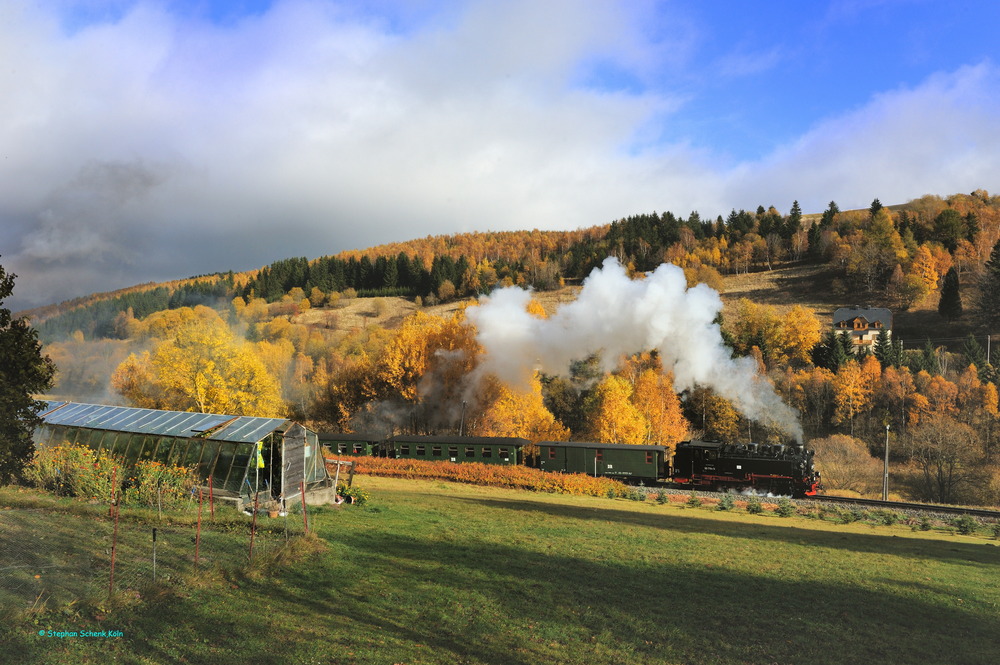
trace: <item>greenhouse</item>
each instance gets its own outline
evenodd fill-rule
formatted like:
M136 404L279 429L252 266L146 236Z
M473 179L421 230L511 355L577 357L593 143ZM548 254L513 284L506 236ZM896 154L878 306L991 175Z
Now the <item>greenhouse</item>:
M34 432L34 443L39 448L66 443L84 445L96 451L104 451L132 465L141 460L150 460L193 468L204 487L211 487L216 496L251 504L255 495L261 500L272 498L285 502L301 501L300 488L304 487L307 504L326 503L334 499L334 490L319 447L316 433L294 422L283 419L198 413L49 401L41 414L43 422Z

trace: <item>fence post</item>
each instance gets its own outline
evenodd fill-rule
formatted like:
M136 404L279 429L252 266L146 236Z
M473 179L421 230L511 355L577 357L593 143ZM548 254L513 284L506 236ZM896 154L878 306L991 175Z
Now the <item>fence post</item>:
M214 523L214 501L213 484L212 477L213 476L209 475L209 488L210 510L210 514L212 522Z
M116 504L116 489L115 485L117 473L117 466L114 466L112 476L112 502L111 509L114 517L113 540L112 539L110 570L109 585L109 604L113 599L114 577L118 526L118 517L119 511Z
M258 508L258 494L255 492L254 499L254 507L252 521L248 558L248 563L252 564L252 558L257 516Z
M304 489L304 482L300 480L300 492L302 504L304 524L304 532L308 535L308 524L306 502L305 494Z
M196 531L195 552L195 562L196 568L199 564L200 533L201 527L201 521L203 498L202 488L199 488L199 499Z
M152 571L154 585L156 580L156 542L157 528L153 526L152 531Z

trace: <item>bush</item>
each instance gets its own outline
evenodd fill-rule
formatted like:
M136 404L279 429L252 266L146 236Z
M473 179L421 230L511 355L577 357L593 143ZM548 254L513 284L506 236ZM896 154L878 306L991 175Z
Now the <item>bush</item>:
M760 514L764 512L764 509L760 498L755 495L751 495L747 500L746 511L750 514Z
M966 535L970 535L975 533L979 525L976 519L968 515L962 515L951 520L951 525L957 529L960 534Z
M926 516L922 516L918 524L917 528L922 531L927 531L931 530L932 526L931 520Z
M696 491L692 490L690 495L685 504L690 507L700 507L702 504L702 500L697 495Z
M193 468L170 465L151 460L149 461L138 461L129 476L123 499L125 504L134 505L172 507L180 504L190 495L191 489L197 484Z
M369 492L359 487L348 486L344 484L339 484L337 488L337 494L344 498L348 502L360 506L366 504L370 498Z
M901 518L899 514L890 510L876 510L871 512L871 517L876 523L887 526L891 526L900 522Z
M775 511L776 514L782 517L789 517L796 514L796 507L789 498L781 498Z
M64 444L38 450L26 470L26 477L38 488L64 496L70 496L110 503L113 495L117 495L125 479L120 461L103 452L96 453L87 447L73 444Z
M727 511L732 510L735 506L735 502L733 496L727 492L722 495L717 506L717 510L723 511Z
M669 497L668 492L662 491L657 494L656 499L657 503L662 505L669 503Z
M850 509L841 512L839 516L840 523L847 524L864 520L866 516L864 511L857 509Z
M994 539L1000 540L1000 522L993 524L991 528L992 536L993 534Z

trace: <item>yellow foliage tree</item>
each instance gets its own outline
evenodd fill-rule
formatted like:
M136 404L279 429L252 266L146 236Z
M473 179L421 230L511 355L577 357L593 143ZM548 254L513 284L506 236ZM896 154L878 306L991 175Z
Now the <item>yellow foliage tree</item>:
M541 390L541 383L537 374L530 380L530 391L520 391L513 389L491 376L484 380L483 395L490 401L476 422L473 432L480 436L521 437L534 442L567 440L570 431L561 425L545 406Z
M140 405L154 404L159 408L229 414L279 417L284 411L279 383L269 372L250 344L237 339L221 319L213 323L194 321L178 329L173 337L160 343L152 354L131 355L117 368L111 384L133 403Z
M587 399L585 410L589 415L589 434L595 441L626 444L642 444L646 442L648 424L638 409L631 401L632 387L628 381L616 375L609 375L595 387Z
M865 410L870 403L875 386L868 381L862 368L856 360L851 359L839 368L834 378L833 384L835 408L833 418L834 424L850 423L852 436L855 416Z
M689 438L689 424L683 415L679 399L673 388L673 373L666 374L651 368L643 371L637 376L631 397L631 401L647 423L647 428L644 443L668 446L672 448L676 443Z

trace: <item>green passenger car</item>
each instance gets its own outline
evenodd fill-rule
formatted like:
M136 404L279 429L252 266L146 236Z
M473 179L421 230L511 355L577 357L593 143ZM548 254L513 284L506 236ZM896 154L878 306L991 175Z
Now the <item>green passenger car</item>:
M596 476L604 476L646 482L654 482L665 479L667 475L668 448L661 445L637 445L588 442L540 442L539 447L539 467L543 470L553 472L580 473Z
M523 463L523 448L531 442L523 438L505 437L413 436L398 435L386 440L387 457L421 459L436 461L475 462L495 464L515 465Z
M381 439L375 439L366 434L351 434L332 432L318 432L319 445L328 449L331 454L338 455L355 455L376 456L380 455L382 444Z

